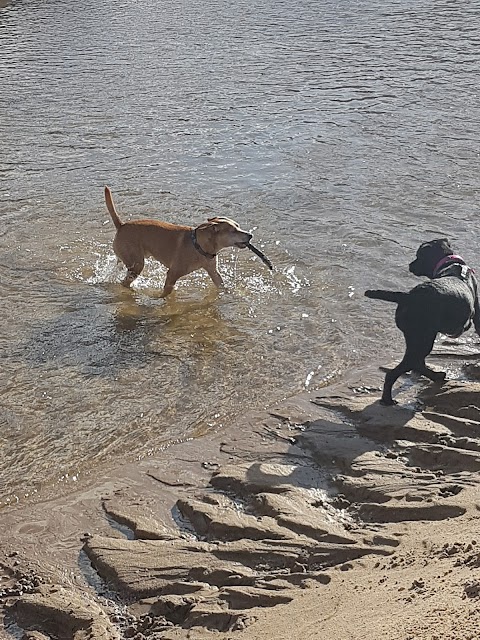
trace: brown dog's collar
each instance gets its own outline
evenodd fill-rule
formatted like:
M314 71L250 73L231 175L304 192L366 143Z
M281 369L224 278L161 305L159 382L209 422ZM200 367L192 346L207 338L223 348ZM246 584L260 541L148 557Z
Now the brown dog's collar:
M199 244L197 240L196 233L196 229L192 229L191 232L191 236L192 242L195 248L200 254L209 259L213 259L216 258L216 254L212 254L205 251L202 248Z

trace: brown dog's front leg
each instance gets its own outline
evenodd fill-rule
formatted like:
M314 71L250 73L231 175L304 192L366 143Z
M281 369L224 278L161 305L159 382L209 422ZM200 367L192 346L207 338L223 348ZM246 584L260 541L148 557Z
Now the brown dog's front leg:
M181 276L175 273L170 270L168 270L161 297L166 297L172 292L177 281Z
M218 272L216 267L216 263L206 268L207 272L216 286L220 288L224 287L224 283L222 278L220 274Z

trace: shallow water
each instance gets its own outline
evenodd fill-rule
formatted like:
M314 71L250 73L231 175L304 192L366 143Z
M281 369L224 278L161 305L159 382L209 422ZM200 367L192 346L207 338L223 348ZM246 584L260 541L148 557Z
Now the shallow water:
M313 2L203 2L193 6L177 1L48 2L12 0L0 9L0 327L2 385L0 399L0 505L49 488L67 488L80 476L109 461L148 455L173 440L198 435L252 408L264 406L306 387L316 388L367 359L384 363L403 346L401 334L393 326L393 306L363 299L364 288L409 288L417 282L405 269L420 241L444 234L474 267L477 261L480 112L478 76L480 46L475 5L446 2ZM131 293L118 285L122 275L111 250L114 229L103 203L103 184L109 184L122 217L150 217L195 225L212 214L232 217L249 230L277 268L272 275L250 252L225 250L219 262L229 290L218 295L207 276L197 272L184 279L170 300L159 299L165 269L151 261Z

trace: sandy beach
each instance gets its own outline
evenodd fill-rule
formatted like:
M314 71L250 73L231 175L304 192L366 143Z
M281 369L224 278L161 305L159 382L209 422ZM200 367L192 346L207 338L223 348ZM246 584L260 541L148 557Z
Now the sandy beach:
M480 637L480 401L480 339L472 330L457 339L439 338L428 364L446 369L448 382L442 388L411 374L395 383L396 407L378 405L384 377L378 366L401 362L404 340L396 325L394 305L365 298L366 290L408 291L422 281L408 270L421 242L443 237L470 268L479 270L479 178L478 7L475 3L435 2L199 2L55 2L0 0L0 297L0 347L2 383L0 394L0 640L210 640L466 640ZM197 228L216 215L235 220L273 264L272 271L243 245L221 249L218 268L227 287L219 292L202 270L186 275L166 299L160 297L168 270L151 257L129 291L120 285L126 276L112 249L116 230L104 202L104 185L110 186L122 221L150 219Z
M388 409L377 404L383 374L373 370L358 371L340 384L290 398L267 411L251 412L224 432L172 445L161 455L115 469L101 478L84 480L75 494L4 511L0 526L2 548L0 591L5 637L95 639L129 638L158 640L220 638L252 640L300 637L336 640L375 638L393 640L474 639L480 626L480 550L479 527L480 415L476 366L466 363L463 370L471 379L447 382L442 388L408 380L400 387L402 405Z

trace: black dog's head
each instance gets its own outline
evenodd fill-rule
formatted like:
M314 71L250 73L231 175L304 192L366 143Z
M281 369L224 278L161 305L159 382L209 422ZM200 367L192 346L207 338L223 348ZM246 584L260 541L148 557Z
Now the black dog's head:
M409 266L409 271L418 277L423 275L432 278L436 266L439 262L443 258L449 255L453 255L453 251L447 238L442 238L422 243L416 253L416 258Z

